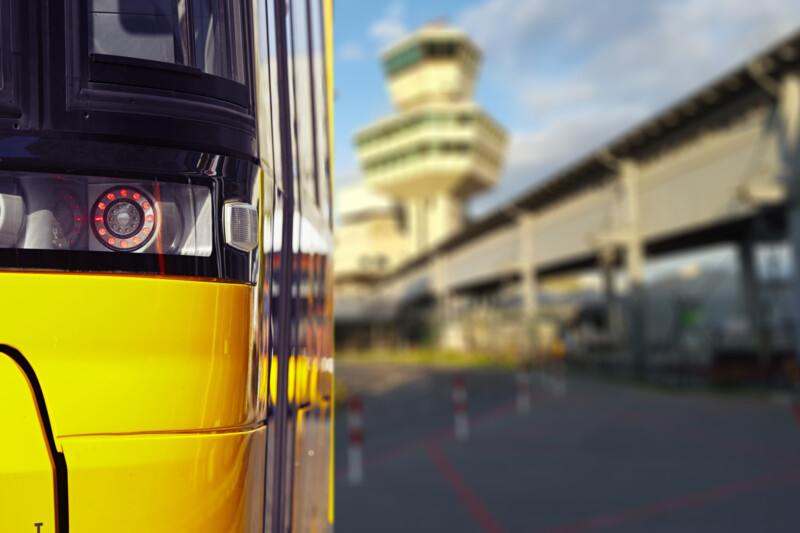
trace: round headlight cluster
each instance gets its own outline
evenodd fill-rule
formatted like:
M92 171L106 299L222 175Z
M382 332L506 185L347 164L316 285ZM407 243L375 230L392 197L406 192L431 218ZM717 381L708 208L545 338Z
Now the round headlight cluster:
M93 204L91 219L93 230L98 239L107 247L116 251L132 251L142 247L152 238L156 224L156 215L152 201L142 192L136 189L128 187L115 187L104 192Z

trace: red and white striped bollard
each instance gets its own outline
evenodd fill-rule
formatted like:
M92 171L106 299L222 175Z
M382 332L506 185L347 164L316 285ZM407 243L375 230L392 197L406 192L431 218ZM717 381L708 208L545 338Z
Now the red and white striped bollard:
M466 382L464 376L460 374L454 377L453 382L453 391L452 391L454 407L454 433L456 441L466 441L469 437L469 422L467 406L467 395Z
M355 485L360 484L363 480L363 402L361 396L356 394L350 397L348 407L348 479L350 483Z

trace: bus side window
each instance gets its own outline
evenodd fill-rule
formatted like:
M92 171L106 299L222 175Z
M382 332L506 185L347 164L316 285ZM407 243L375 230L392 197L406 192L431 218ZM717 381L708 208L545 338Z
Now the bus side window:
M180 35L177 13L177 4L169 0L89 0L89 52L153 60L163 62L178 63L175 50L176 37Z
M331 219L330 206L330 176L329 161L328 112L327 74L324 35L324 24L321 1L315 0L310 0L311 54L313 61L312 72L313 76L315 111L316 163L317 173L317 188L320 207L325 220L329 223Z
M309 15L306 9L306 0L300 0L291 5L291 23L292 53L294 88L298 169L297 167L298 187L296 194L302 206L318 204L318 193L316 189L315 170L315 156L314 151L315 145L313 121L314 112L313 89L311 82L311 55L308 29Z
M6 74L5 67L8 63L8 55L10 51L9 46L10 29L9 10L8 0L0 0L0 99L5 100L7 96L6 89Z
M8 0L0 0L0 118L17 119L22 115L19 84L22 80L13 78L17 76L22 77L11 59L14 54L20 54L20 43L14 41L19 41L19 35L26 35L24 31L19 32L14 29L21 26L19 19L19 8L15 5L12 12L12 2ZM19 124L15 122L15 128L19 128Z
M88 29L89 53L135 58L195 67L203 72L240 82L244 82L244 44L241 37L242 20L242 2L225 2L221 0L88 0Z

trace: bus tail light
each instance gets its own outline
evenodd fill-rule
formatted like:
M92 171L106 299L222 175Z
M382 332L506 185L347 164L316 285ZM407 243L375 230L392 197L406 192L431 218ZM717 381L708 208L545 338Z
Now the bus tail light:
M0 175L0 190L11 191L16 194L0 193L0 248L8 248L147 253L207 257L212 256L214 225L212 194L209 186L195 184L80 176L28 175L15 178Z

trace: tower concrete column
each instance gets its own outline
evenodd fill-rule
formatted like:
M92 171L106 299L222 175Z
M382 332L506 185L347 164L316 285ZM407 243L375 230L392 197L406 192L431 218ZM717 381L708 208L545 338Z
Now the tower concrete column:
M453 325L454 298L450 287L446 277L446 259L442 256L438 255L433 258L432 273L432 286L435 299L435 315L436 343L441 348L452 348L456 347L453 337Z
M457 198L447 193L442 193L431 199L431 204L429 214L429 221L430 235L429 244L435 244L458 232L462 226L462 218L463 202Z
M423 197L414 197L407 200L405 204L408 228L408 232L412 254L417 255L424 252L427 248L428 244L428 218L426 206L426 199Z
M787 189L787 202L788 236L791 247L794 266L794 275L792 283L792 300L794 320L795 348L795 356L800 361L800 75L793 73L783 78L780 85L778 96L778 112L779 144L781 153L782 177Z

